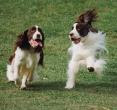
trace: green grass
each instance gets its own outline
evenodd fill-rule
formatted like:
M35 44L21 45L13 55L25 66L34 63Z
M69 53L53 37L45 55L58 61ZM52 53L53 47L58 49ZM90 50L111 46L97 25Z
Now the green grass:
M115 0L54 0L0 0L0 110L117 110L117 1ZM66 80L66 71L68 59L67 50L70 45L68 37L69 30L79 14L88 9L91 9L95 7L98 11L99 15L97 22L93 25L99 29L105 31L107 34L107 47L110 53L106 57L108 60L107 67L102 78L103 79L98 79L94 74L90 74L86 71L82 71L77 75L76 84L76 88L70 91L64 89L65 84ZM17 35L24 30L29 27L36 24L39 25L44 31L46 39L46 45L44 50L45 56L45 67L40 69L39 73L40 77L38 81L34 82L30 88L26 91L22 91L16 88L14 84L8 84L6 77L6 66L8 59L9 55L13 52L13 45ZM46 79L43 78L46 77Z

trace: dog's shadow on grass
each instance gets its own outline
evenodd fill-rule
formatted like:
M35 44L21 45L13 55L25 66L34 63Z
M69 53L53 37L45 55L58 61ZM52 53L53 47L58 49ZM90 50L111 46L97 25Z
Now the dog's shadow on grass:
M78 91L82 91L80 92L84 91L83 92L85 91L91 93L117 93L117 83L113 83L105 82L107 83L103 82L104 83L100 82L96 82L94 83L81 83L77 84L75 90Z
M45 82L33 83L30 85L28 85L28 90L37 91L51 90L58 90L63 91L64 90L65 82L55 81L53 82Z
M76 91L83 92L85 91L90 92L107 93L117 93L117 76L116 72L114 72L112 73L107 75L105 79L105 80L89 81L90 82L86 81L80 81L75 84L75 88L74 88L70 91ZM35 91L44 91L53 90L64 91L68 91L68 89L65 89L65 87L66 81L53 81L49 82L47 81L45 82L41 82L31 83L33 84L29 85L28 90Z
M64 91L74 91L85 92L83 91L90 92L94 92L92 93L96 92L101 93L106 93L104 92L109 93L107 92L112 93L117 93L117 83L105 82L107 83L103 82L105 83L100 82L90 83L84 83L86 82L82 83L76 83L75 89L74 87L72 90L68 90L64 88L65 86L65 82L57 81L55 82L51 82L47 83L49 82L39 83L34 83L29 86L28 90L35 91L46 91L51 90L55 91L53 90Z

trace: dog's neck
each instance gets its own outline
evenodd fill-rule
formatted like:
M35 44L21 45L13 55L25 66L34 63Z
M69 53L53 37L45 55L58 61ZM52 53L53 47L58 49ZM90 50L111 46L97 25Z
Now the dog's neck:
M98 38L98 34L90 31L88 34L88 35L81 39L81 43L84 45L93 45L97 42Z

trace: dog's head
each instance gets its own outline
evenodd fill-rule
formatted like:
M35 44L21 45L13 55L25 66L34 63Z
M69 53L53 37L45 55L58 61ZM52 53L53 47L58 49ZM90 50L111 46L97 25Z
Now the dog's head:
M44 35L42 31L42 29L37 26L34 26L30 28L30 30L29 28L27 33L28 39L28 40L31 46L34 48L38 46L43 47L44 45Z
M94 8L93 10L89 10L79 16L77 22L74 23L71 31L69 34L69 37L71 40L72 41L76 44L78 44L80 42L84 41L84 40L87 36L90 31L95 32L96 32L98 31L93 28L92 27L92 22L94 22L96 20L97 14Z
M35 49L36 48L40 48L40 49L44 47L44 34L42 30L42 29L37 26L32 26L32 27L26 30L21 34L18 36L18 39L16 43L16 46L18 46L23 49L27 49L31 47Z

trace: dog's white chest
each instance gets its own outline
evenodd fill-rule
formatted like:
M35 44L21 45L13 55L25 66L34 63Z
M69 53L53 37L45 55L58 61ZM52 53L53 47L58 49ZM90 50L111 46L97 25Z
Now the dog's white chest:
M83 47L79 47L78 49L78 53L77 54L83 57L89 56L91 53L91 49L90 49Z
M19 62L21 66L25 65L26 68L31 68L35 66L35 64L36 66L40 58L39 52L38 54L30 51L26 51L22 50L19 48L18 47L15 53L16 54L15 59L15 60L19 65Z
M94 50L93 49L89 47L89 48L81 45L75 46L75 45L71 48L70 48L72 52L72 56L74 59L75 60L81 60L86 58L94 54Z

